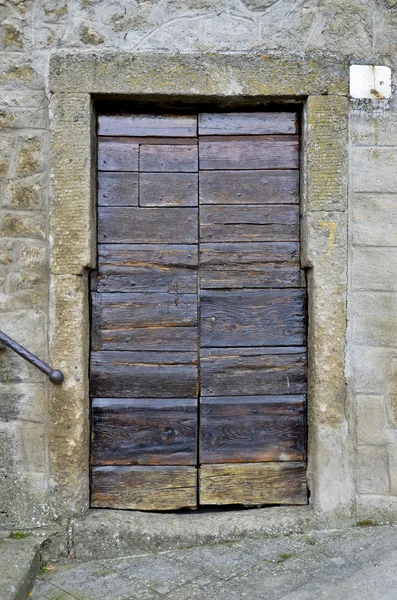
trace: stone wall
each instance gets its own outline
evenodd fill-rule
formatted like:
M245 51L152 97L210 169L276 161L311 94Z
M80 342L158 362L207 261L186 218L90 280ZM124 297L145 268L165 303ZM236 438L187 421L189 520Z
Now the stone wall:
M45 360L48 354L49 280L48 192L50 183L48 69L51 52L64 48L80 50L106 48L144 52L169 51L179 52L294 51L322 51L344 55L353 63L390 65L394 84L397 70L397 0L389 0L171 0L0 0L0 327ZM397 170L397 109L395 96L390 102L351 101L349 161L350 165L350 186L349 329L346 368L348 378L347 433L356 443L356 455L351 456L351 466L356 465L356 494L362 513L373 514L375 505L397 512L397 405L397 262ZM43 525L58 517L50 510L52 489L50 477L47 439L49 427L48 382L38 371L8 351L0 351L0 525L23 527Z

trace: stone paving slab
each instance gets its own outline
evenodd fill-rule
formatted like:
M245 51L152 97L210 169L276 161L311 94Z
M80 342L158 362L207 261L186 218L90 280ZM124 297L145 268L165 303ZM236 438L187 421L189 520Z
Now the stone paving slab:
M143 554L120 558L85 561L72 560L64 564L53 565L39 580L30 598L34 600L164 600L239 600L243 599L262 600L397 600L397 526L352 527L341 531L316 532L234 542Z
M32 536L17 538L6 538L0 539L0 600L25 600L34 583L40 564L40 551L41 541Z

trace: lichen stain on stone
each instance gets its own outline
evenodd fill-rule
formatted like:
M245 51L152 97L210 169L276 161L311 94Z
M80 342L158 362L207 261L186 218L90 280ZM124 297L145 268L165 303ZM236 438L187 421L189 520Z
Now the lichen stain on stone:
M80 38L82 42L88 45L100 45L104 43L104 38L90 26L84 23L80 28Z
M15 115L8 113L4 111L0 111L0 127L4 129L9 128L13 126L15 119Z
M5 22L3 26L3 40L4 46L8 47L12 47L22 49L23 47L23 43L21 33L15 26L10 23Z
M39 161L37 155L41 149L41 143L38 137L34 137L26 140L23 145L21 149L18 161L18 174L32 174L36 172L39 168Z
M329 221L331 222L320 222L320 226L326 229L328 229L328 241L327 256L328 258L331 254L335 243L336 232L337 228L337 223L335 222Z

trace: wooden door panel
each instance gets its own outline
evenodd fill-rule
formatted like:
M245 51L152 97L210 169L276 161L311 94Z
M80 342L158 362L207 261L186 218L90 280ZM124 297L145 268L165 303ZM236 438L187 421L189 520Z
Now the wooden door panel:
M285 135L281 137L270 136L201 136L199 140L200 170L227 170L234 169L239 170L246 169L250 170L259 169L263 170L272 169L299 169L299 140L298 136Z
M199 135L235 135L290 134L294 134L298 132L297 112L229 112L227 113L203 113L199 115L198 127Z
M277 462L275 463L265 463L201 465L199 472L200 492L200 504L205 505L242 504L246 505L277 504L307 504L306 466L304 462L293 462L287 463Z
M261 290L245 290L239 291L203 290L200 297L201 315L201 347L207 347L272 346L277 345L283 346L304 345L306 339L305 308L306 291L302 289L265 289Z
M100 115L98 119L98 134L101 136L108 136L157 137L161 136L166 137L196 137L197 133L197 117L194 115L186 115L137 114L133 115Z
M201 504L306 504L307 496L305 473L306 311L305 277L300 264L299 174L299 141L297 115L295 111L263 112L248 111L194 115L136 114L104 114L98 120L98 269L92 280L92 326L90 372L90 392L92 399L92 507L149 510L169 510L196 506L199 493Z
M202 349L200 357L201 387L201 396L231 396L304 394L306 391L307 381L306 365L307 359L304 347L283 348L279 347L268 347L266 348L224 348Z
M130 208L118 207L111 208L100 207L98 211L98 239L100 243L136 244L161 243L174 244L179 243L184 244L197 243L198 212L196 208L148 208L134 207Z
M212 206L204 205L200 209L200 236L202 242L267 242L275 241L290 242L299 240L299 208L294 205L270 205L266 206L236 205L229 206L223 205Z
M197 281L198 249L197 245L145 244L98 244L98 264L97 287L98 292L141 292L160 293L164 292L197 293Z
M131 172L117 172L105 171L98 173L98 206L138 206L138 190L139 174Z
M304 423L305 415L304 406L305 396L232 396L208 398L202 397L200 401L200 463L291 461L299 461L304 459Z
M184 206L198 206L198 173L141 173L139 180L139 205L143 207Z
M93 465L197 465L197 400L188 398L180 399L103 399L93 398L92 403L92 442L91 461Z
M200 243L200 289L209 289L261 288L270 287L274 288L297 287L301 286L302 276L299 261L299 244L295 242L259 242L237 243Z
M96 326L96 340L93 344L96 350L159 350L197 350L197 294L182 294L160 293L156 294L120 293L97 293L92 301L92 319Z
M104 351L91 353L91 394L95 397L126 398L130 397L141 398L196 398L198 391L197 366L197 354L193 352L165 352Z
M146 510L174 510L186 507L196 507L197 501L197 471L195 467L179 466L94 466L92 470L92 483L91 506L95 508L104 508Z
M140 171L144 172L148 171L159 172L197 172L198 168L198 149L196 145L169 144L155 145L140 145L139 161Z
M200 204L223 205L238 204L258 205L277 204L299 204L299 170L271 170L267 171L259 170L237 170L227 171L200 171Z
M139 144L127 138L121 138L117 140L110 138L99 138L98 147L98 170L103 171L138 171L139 163Z

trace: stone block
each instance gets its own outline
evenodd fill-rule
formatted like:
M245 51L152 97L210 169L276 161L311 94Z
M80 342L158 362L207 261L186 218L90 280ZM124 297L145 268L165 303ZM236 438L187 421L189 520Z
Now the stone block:
M389 493L390 489L387 448L362 446L357 449L357 489L358 493L367 494L375 494L380 495Z
M88 381L89 343L88 286L86 277L77 276L57 275L52 277L51 286L50 363L64 372L65 380L62 386L51 386L50 391L50 412L49 447L52 477L54 484L53 500L57 507L57 512L64 515L77 515L88 508L89 482L89 404Z
M351 267L352 273L352 290L377 291L397 291L397 248L389 247L368 247L360 246L352 249L352 263Z
M388 384L390 376L391 365L394 353L394 349L382 347L359 345L353 345L351 348L351 358L350 356L354 392L360 394L385 394L388 390Z
M32 135L18 137L17 152L14 169L15 176L19 178L29 176L46 171L48 167L48 144L47 133L42 133L36 132Z
M304 145L303 158L304 163L303 168L304 185L303 206L306 210L317 211L346 210L347 202L347 164L348 104L347 98L336 96L310 96L307 102L304 124L305 128L303 136Z
M351 325L353 342L366 345L383 346L397 346L397 323L396 319L397 309L397 293L391 292L354 292L350 301L351 311Z
M14 421L18 419L25 421L33 421L37 423L45 423L47 419L48 406L47 405L48 389L48 384L39 385L28 382L26 384L22 383L12 384L0 384L0 395L1 399L0 408L0 419L5 422Z
M358 395L356 398L356 427L357 443L360 445L384 445L390 440L390 432L388 427L385 404L385 398L382 396L370 396Z
M44 207L46 199L46 195L45 182L43 181L41 176L19 180L12 180L8 185L5 191L4 196L3 207L24 210L42 210Z
M397 172L395 168L397 157L397 148L393 147L386 148L382 147L354 147L352 151L351 171L353 180L352 183L352 188L354 192L374 192L393 193L397 192Z
M16 212L7 212L0 215L0 235L4 237L20 238L26 237L44 240L46 236L46 230L44 216L40 213L29 213L14 211Z
M50 91L55 92L67 92L101 94L141 94L203 96L217 97L246 96L304 97L310 95L322 95L326 93L344 96L348 94L348 75L346 62L328 54L314 52L307 54L296 52L248 53L212 54L166 53L143 54L128 52L101 51L82 54L60 52L52 55L50 69Z
M83 272L85 268L95 265L96 250L95 245L96 235L95 214L93 193L94 155L94 137L95 128L92 122L91 97L87 94L54 94L51 101L51 108L53 116L51 125L52 137L52 174L51 211L51 236L52 240L51 269L54 274L78 274Z
M352 233L354 245L373 246L397 246L397 194L384 194L380 195L372 194L354 194L352 198Z
M397 114L389 111L361 111L353 111L350 118L350 138L353 145L372 146L396 146L397 134Z
M16 435L18 440L17 451L17 462L20 466L20 469L24 471L41 472L45 472L47 468L46 458L47 454L47 445L46 426L41 423L37 423L22 421L16 421Z

